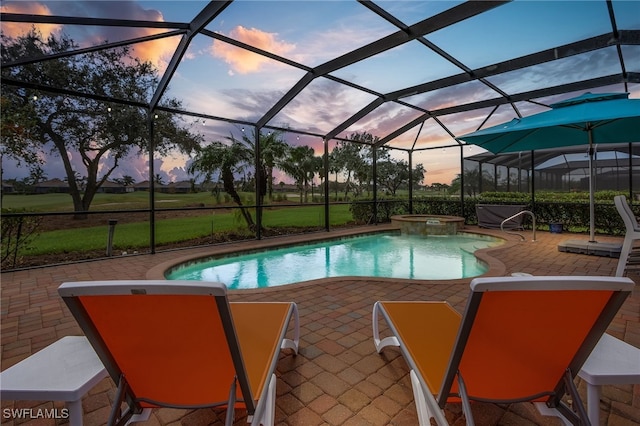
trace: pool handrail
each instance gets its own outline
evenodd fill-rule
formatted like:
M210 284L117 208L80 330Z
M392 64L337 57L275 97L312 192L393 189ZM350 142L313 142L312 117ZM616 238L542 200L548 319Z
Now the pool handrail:
M509 234L518 235L521 239L521 241L525 241L527 239L521 234L513 231L505 230L504 228L504 224L509 221L515 219L515 218L524 214L529 214L532 218L532 242L536 242L536 218L534 213L528 210L523 210L505 219L501 222L500 227L501 231L505 232Z

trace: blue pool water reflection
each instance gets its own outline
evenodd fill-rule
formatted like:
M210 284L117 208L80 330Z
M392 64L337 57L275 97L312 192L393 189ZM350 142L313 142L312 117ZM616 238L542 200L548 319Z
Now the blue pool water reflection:
M504 240L472 234L463 233L452 236L422 236L391 234L373 234L287 247L212 259L205 259L173 268L166 275L168 279L202 280L224 282L230 289L260 288L276 286L315 279L342 276L366 276L413 279L455 279L477 276L486 272L486 266L477 260L473 252L479 249L499 245Z

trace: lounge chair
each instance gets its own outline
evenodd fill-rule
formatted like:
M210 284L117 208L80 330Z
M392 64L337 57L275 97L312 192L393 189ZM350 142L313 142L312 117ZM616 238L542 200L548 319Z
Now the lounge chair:
M447 302L427 301L376 302L373 309L373 336L377 353L387 346L399 346L410 368L410 373L420 425L429 425L432 417L439 426L448 424L443 409L447 402L460 402L468 425L473 423L470 401L508 403L530 401L544 404L556 415L575 424L588 424L588 418L575 387L573 380L603 333L634 286L630 279L618 277L507 277L477 278L473 280L464 315L460 315ZM379 314L386 320L392 335L381 340L379 330ZM573 399L573 407L569 408L560 400L567 391Z
M234 408L245 407L251 424L274 425L276 376L274 372L281 348L290 348L297 354L299 335L298 313L295 303L228 303L225 284L211 282L159 281L104 281L63 283L59 288L59 292L118 387L108 424L126 424L133 416L156 407L168 407L185 409L227 406L226 424L233 424ZM293 315L295 322L293 340L284 338Z
M614 203L618 212L623 220L626 229L625 236L616 271L616 276L624 276L626 269L631 266L635 266L637 268L640 263L640 259L637 254L633 254L634 245L635 241L640 240L640 227L634 214L627 202L625 195L614 196Z

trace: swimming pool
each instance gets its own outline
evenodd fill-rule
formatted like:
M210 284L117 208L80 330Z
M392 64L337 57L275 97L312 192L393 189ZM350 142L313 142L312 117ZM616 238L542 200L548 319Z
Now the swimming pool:
M169 279L216 281L223 282L231 289L264 288L323 278L346 276L365 276L428 280L433 279L457 279L482 275L488 268L474 256L473 252L479 249L491 247L501 244L503 240L496 238L467 233L450 236L428 236L402 235L395 233L378 233L273 249L218 258L203 259L171 268L164 276Z

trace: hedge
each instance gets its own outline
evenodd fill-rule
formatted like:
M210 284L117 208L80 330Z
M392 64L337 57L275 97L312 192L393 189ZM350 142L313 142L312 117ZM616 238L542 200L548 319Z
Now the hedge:
M462 206L459 198L443 197L422 197L413 199L413 214L424 214L461 216L465 218L465 224L477 225L476 204L513 204L526 205L525 209L532 211L535 215L538 229L548 229L550 223L562 223L564 230L571 232L588 232L590 224L589 193L550 193L544 192L536 193L535 205L532 205L529 193L513 193L491 192L472 198L465 198ZM405 198L385 198L377 200L377 218L373 219L373 199L361 199L351 203L350 210L355 221L362 223L381 223L390 222L390 216L409 213L409 201ZM613 203L613 196L618 195L628 195L627 193L612 191L601 191L594 194L595 204L595 224L596 232L611 235L625 235L625 226ZM640 216L640 205L632 205L635 215ZM525 215L525 227L531 228L531 219Z

